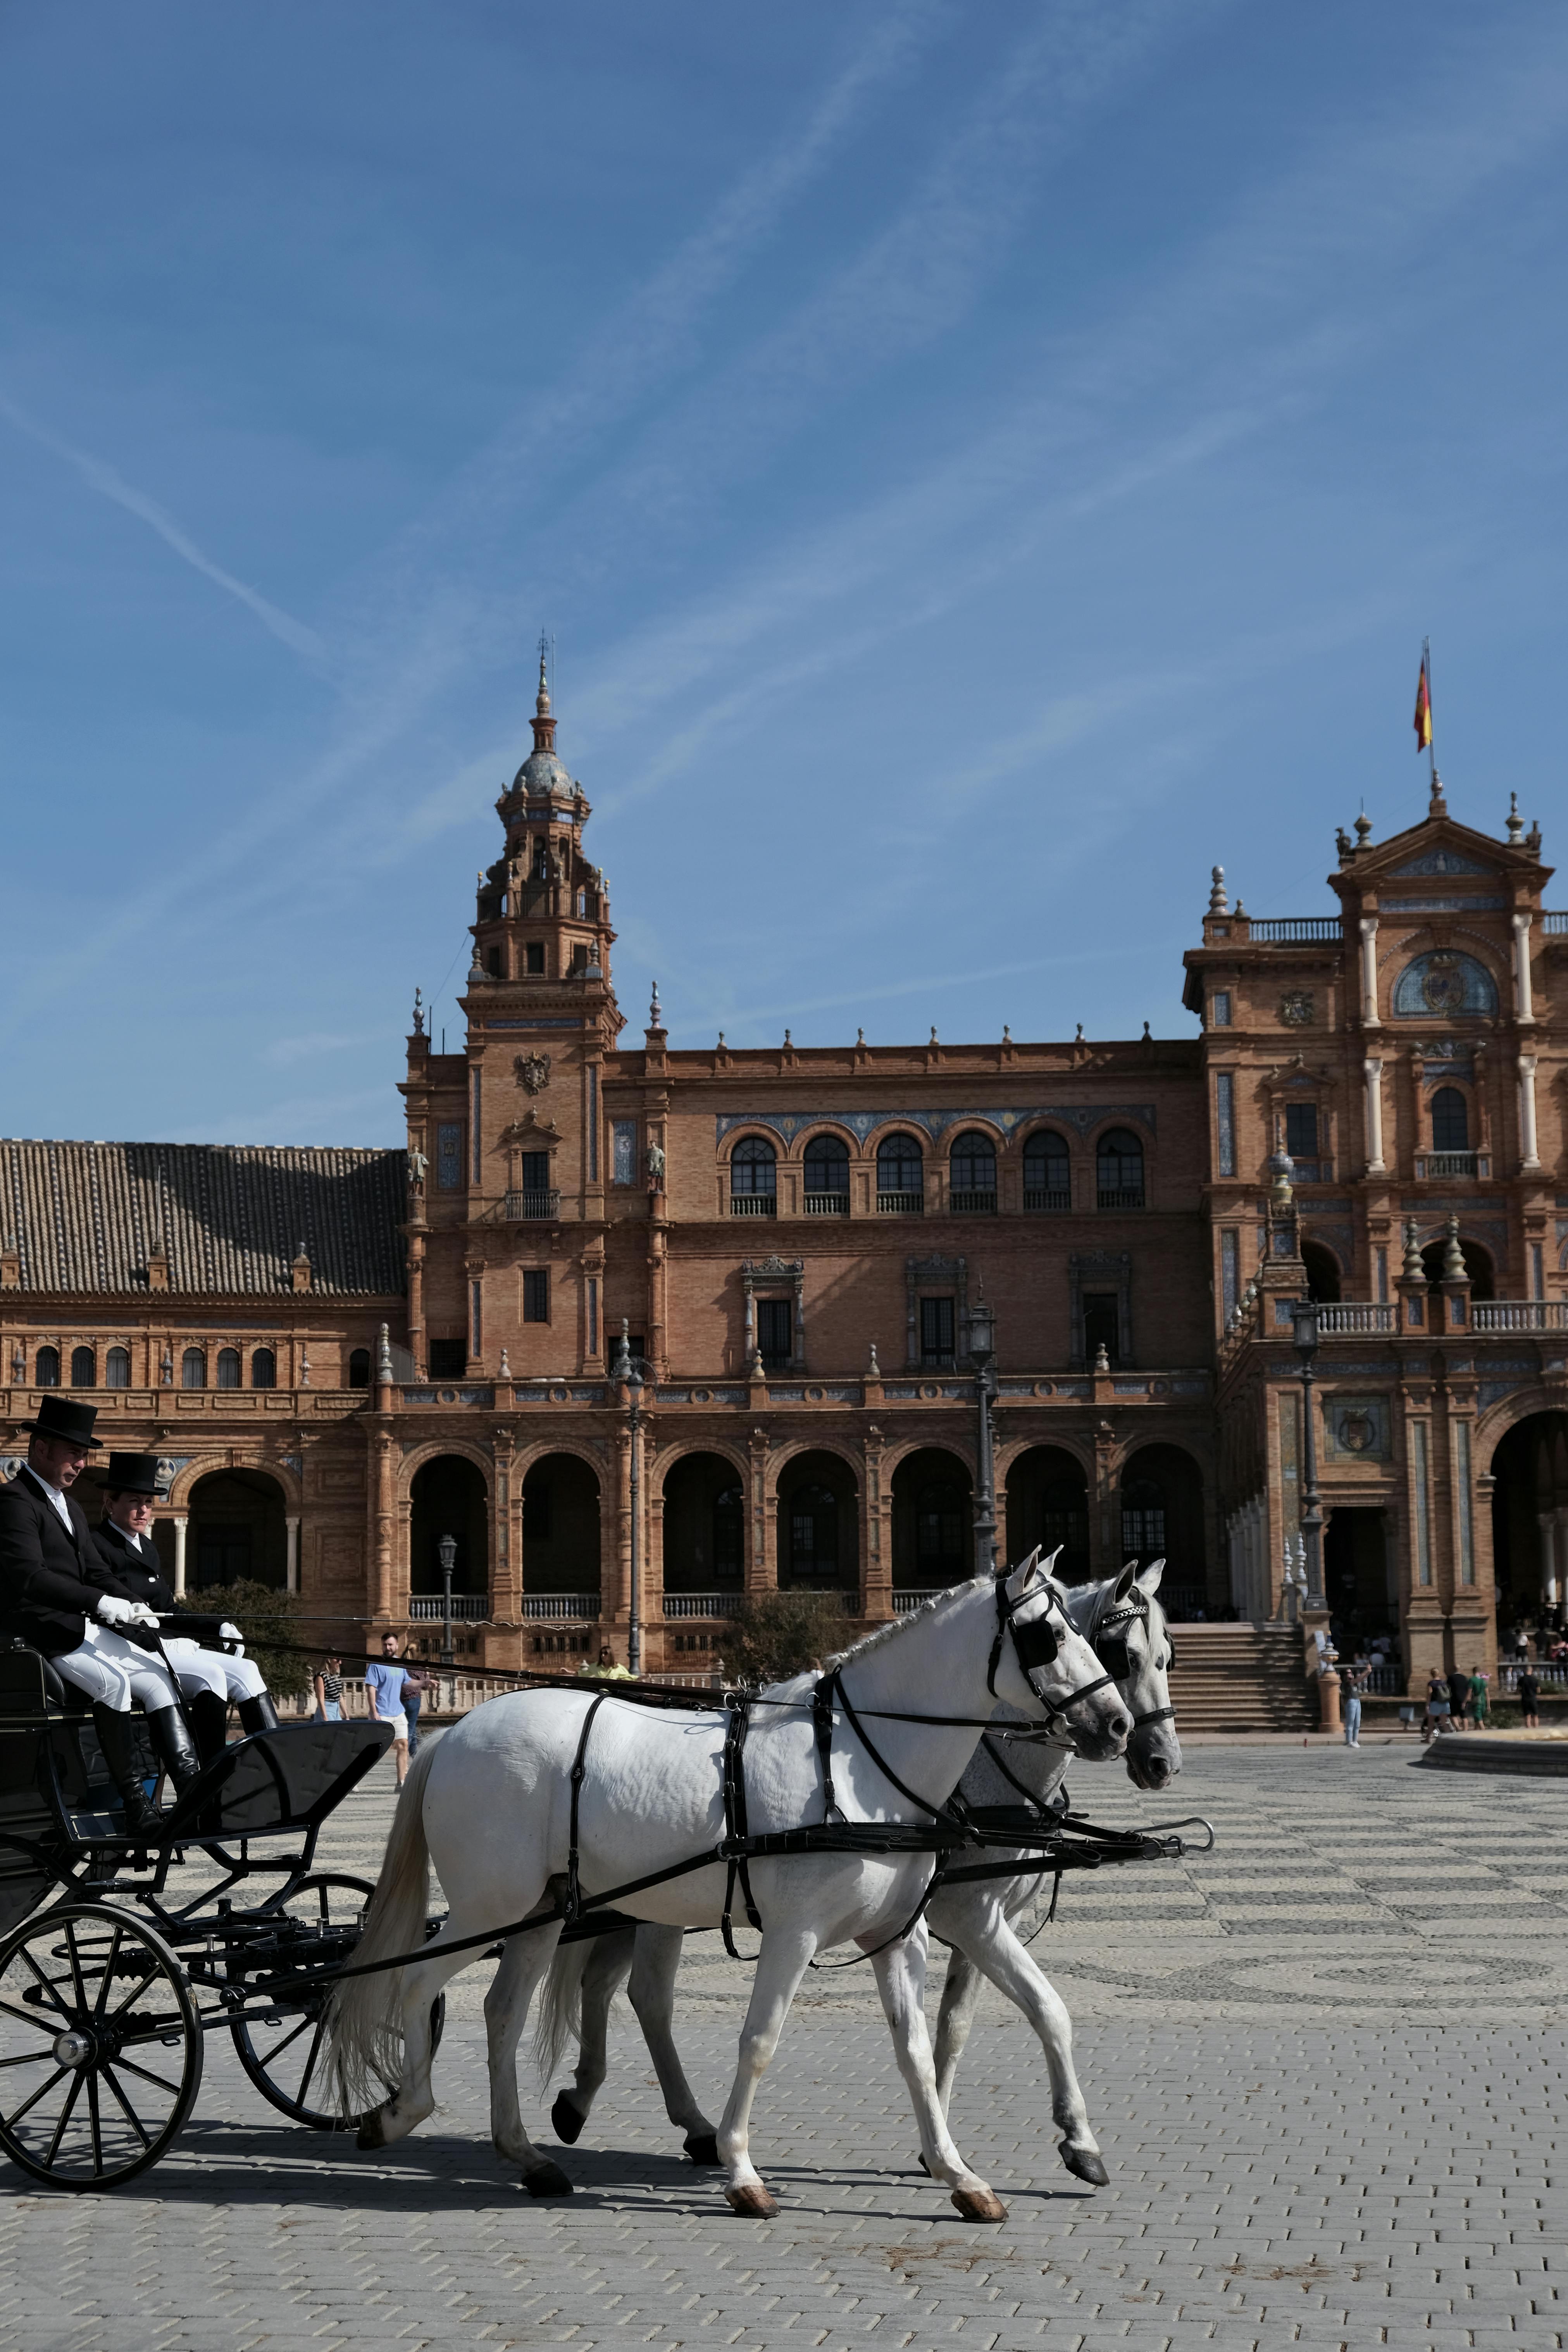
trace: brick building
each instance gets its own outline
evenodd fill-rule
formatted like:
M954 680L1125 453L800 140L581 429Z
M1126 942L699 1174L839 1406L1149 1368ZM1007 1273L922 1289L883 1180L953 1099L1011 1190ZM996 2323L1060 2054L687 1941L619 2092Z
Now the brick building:
M1073 1575L1163 1552L1179 1612L1212 1621L1202 1640L1303 1692L1301 1625L1399 1634L1409 1670L1495 1654L1494 1582L1505 1622L1554 1602L1568 1559L1568 1221L1561 1217L1563 1036L1552 1013L1568 921L1542 911L1541 840L1511 816L1500 843L1453 821L1436 786L1426 822L1384 845L1341 834L1336 915L1254 923L1216 881L1183 999L1203 1024L1194 1039L903 1046L670 1051L655 999L640 1045L623 1044L605 878L584 853L588 801L560 761L542 677L531 753L498 803L503 846L479 886L462 1051L435 1052L416 1006L404 1080L408 1154L17 1142L0 1144L0 1330L12 1442L51 1381L90 1390L114 1441L165 1455L172 1489L157 1538L191 1588L242 1573L298 1587L312 1617L432 1638L442 1536L453 1537L459 1654L500 1665L627 1645L635 1537L644 1666L698 1670L719 1650L737 1595L778 1585L835 1591L857 1625L972 1569L988 1510L978 1392L989 1388L998 1547L1061 1546ZM1303 1585L1285 1570L1313 1526L1294 1300L1319 1301L1311 1430L1324 1537ZM636 1432L614 1361L623 1330L644 1376Z

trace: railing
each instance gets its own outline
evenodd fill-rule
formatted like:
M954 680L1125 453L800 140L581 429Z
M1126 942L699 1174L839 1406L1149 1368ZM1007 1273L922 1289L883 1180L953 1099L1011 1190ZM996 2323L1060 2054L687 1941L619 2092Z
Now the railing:
M1024 1207L1026 1213L1059 1213L1069 1212L1071 1208L1070 1189L1041 1189L1026 1187L1024 1193Z
M1321 1337L1369 1336L1394 1332L1397 1328L1397 1308L1394 1303L1344 1302L1321 1305L1317 1310L1318 1329Z
M910 1613L937 1594L952 1588L946 1585L935 1585L928 1587L910 1588L896 1588L891 1595L894 1610L898 1615Z
M1301 919L1250 919L1250 938L1253 942L1336 941L1342 938L1342 918L1325 916Z
M734 1216L773 1216L776 1214L776 1193L735 1193L731 1192L730 1203L730 1213Z
M923 1213L923 1192L916 1191L878 1192L877 1206L879 1214L917 1214Z
M1568 913L1558 913L1543 912L1542 919L1544 936L1568 936Z
M1471 1314L1472 1328L1475 1332L1522 1332L1568 1329L1568 1300L1528 1300L1524 1301L1489 1301L1472 1304Z
M557 1219L560 1212L560 1194L558 1191L510 1190L505 1193L504 1216L509 1221Z
M1484 1155L1473 1150L1461 1151L1433 1151L1415 1154L1415 1171L1417 1181L1464 1179L1486 1175L1489 1172L1489 1161L1483 1166Z
M950 1208L952 1213L995 1213L997 1205L997 1196L994 1189L983 1191L968 1190L953 1190L950 1195Z
M567 1621L576 1622L595 1622L601 1615L601 1594L597 1591L578 1592L523 1594L521 1603L521 1616L524 1621Z
M742 1608L742 1596L735 1592L673 1592L666 1591L662 1597L663 1616L666 1621L698 1619L726 1619L734 1617Z
M474 1622L486 1621L489 1614L489 1601L487 1594L454 1593L451 1599L451 1615L453 1622ZM447 1614L444 1595L411 1594L407 1613L412 1622L442 1622Z
M1405 1696L1406 1675L1402 1664L1375 1664L1364 1670L1364 1691L1370 1695Z
M847 1192L815 1192L807 1191L803 1197L806 1215L847 1217L849 1213L849 1197Z
M1159 1597L1163 1610L1169 1620L1176 1623L1205 1621L1210 1605L1206 1588L1176 1586L1162 1583Z
M1097 1195L1098 1208L1102 1211L1142 1210L1144 1206L1144 1192L1142 1187L1128 1188L1100 1189Z
M1504 1690L1511 1695L1516 1693L1520 1674L1529 1671L1541 1685L1557 1688L1568 1686L1568 1662L1500 1662L1500 1677Z

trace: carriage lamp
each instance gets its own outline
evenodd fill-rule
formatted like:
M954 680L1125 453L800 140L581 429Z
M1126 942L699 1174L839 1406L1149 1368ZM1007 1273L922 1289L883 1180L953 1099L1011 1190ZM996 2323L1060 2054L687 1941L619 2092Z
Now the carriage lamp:
M444 1630L441 1663L448 1667L454 1664L452 1588L458 1546L456 1537L449 1533L441 1536L437 1545L442 1579L444 1600Z
M1320 1612L1325 1609L1322 1570L1322 1516L1320 1507L1313 1385L1313 1360L1321 1340L1317 1303L1309 1297L1292 1303L1293 1338L1300 1360L1303 1403L1302 1511L1299 1528L1305 1543L1307 1586L1302 1603L1306 1609Z

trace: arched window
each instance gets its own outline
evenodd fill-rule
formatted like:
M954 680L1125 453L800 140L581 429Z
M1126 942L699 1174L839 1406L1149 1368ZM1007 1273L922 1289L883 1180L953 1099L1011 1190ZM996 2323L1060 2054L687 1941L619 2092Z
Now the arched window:
M35 1360L35 1385L41 1387L58 1387L60 1376L60 1352L53 1346L43 1346L37 1349Z
M1144 1204L1144 1166L1142 1147L1137 1136L1125 1129L1110 1129L1100 1138L1097 1149L1097 1200L1100 1210L1142 1209Z
M130 1388L131 1382L131 1361L129 1350L122 1347L112 1347L108 1350L105 1370L105 1384L107 1388L121 1390Z
M990 1211L995 1208L996 1171L994 1144L989 1136L978 1130L968 1130L960 1135L952 1146L950 1163L952 1209L962 1212Z
M744 1566L744 1497L742 1486L735 1485L725 1488L716 1495L713 1504L713 1557L715 1574L725 1579L741 1579Z
M270 1349L261 1348L253 1352L251 1362L251 1384L254 1389L274 1389L277 1384L276 1356Z
M923 1160L920 1143L909 1134L896 1133L880 1141L877 1154L878 1208L882 1213L918 1213L923 1211Z
M916 1562L918 1585L951 1583L964 1574L968 1549L965 1539L965 1498L958 1486L948 1482L930 1484L920 1490L916 1509Z
M839 1137L827 1135L815 1138L806 1145L804 1156L805 1203L808 1213L848 1213L849 1173L849 1157L847 1146Z
M838 1504L832 1489L817 1485L802 1485L790 1498L790 1562L792 1578L802 1580L835 1580L838 1572Z
M1030 1211L1071 1209L1069 1151L1065 1138L1053 1129L1041 1129L1028 1136L1024 1153L1025 1208Z
M370 1351L366 1349L359 1349L352 1351L349 1361L348 1383L351 1388L368 1389L370 1385L371 1365Z
M198 1390L206 1386L206 1371L205 1352L197 1348L189 1348L184 1351L182 1361L182 1387L187 1390Z
M1122 1510L1121 1549L1125 1555L1137 1555L1144 1563L1166 1552L1166 1513L1163 1488L1152 1478L1136 1476L1124 1480L1121 1490Z
M219 1350L216 1365L216 1384L219 1390L237 1390L242 1387L241 1358L237 1349L230 1348Z
M1431 1105L1432 1149L1439 1152L1468 1152L1469 1149L1468 1103L1465 1096L1458 1088L1444 1085L1434 1093Z
M774 1214L776 1189L776 1155L773 1145L761 1138L743 1138L731 1156L731 1213Z
M97 1367L95 1350L89 1346L79 1346L72 1350L70 1364L70 1385L74 1388L94 1388L97 1383Z

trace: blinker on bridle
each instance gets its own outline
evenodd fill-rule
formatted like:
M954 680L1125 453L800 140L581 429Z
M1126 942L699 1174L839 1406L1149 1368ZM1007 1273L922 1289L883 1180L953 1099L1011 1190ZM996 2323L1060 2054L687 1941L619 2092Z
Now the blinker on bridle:
M1059 1655L1060 1639L1051 1617L1058 1605L1054 1592L1047 1593L1046 1608L1035 1618L1020 1625L1017 1615L1018 1605L1007 1593L1005 1578L998 1576L995 1586L997 1622L987 1666L987 1687L993 1696L996 1696L994 1677L1000 1660L1004 1635L1011 1638L1016 1660L1035 1698L1047 1710L1047 1723L1061 1718L1073 1705L1114 1683L1115 1677L1110 1672L1055 1700L1039 1690L1034 1680L1035 1670L1053 1664Z

